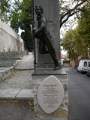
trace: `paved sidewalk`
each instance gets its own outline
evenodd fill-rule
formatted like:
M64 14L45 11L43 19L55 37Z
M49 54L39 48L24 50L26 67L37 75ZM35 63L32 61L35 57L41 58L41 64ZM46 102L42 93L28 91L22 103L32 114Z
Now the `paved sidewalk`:
M7 100L11 100L16 99L16 100L20 99L27 100L25 99L31 100L32 99L33 101L34 97L34 94L32 89L23 89L17 88L19 89L14 89L8 88L10 89L0 89L0 100L4 100L2 99Z
M16 88L28 89L32 89L32 85L31 81L32 79L33 65L33 55L30 53L29 55L25 55L22 59L23 60L20 60L17 64L15 68L15 71L11 77L12 78L8 78L5 80L0 82L0 89Z
M0 89L4 89L13 88L18 88L27 89L31 89L32 87L32 83L31 82L32 78L31 73L32 75L32 71L28 70L26 71L15 71L15 72L12 77L0 82Z
M33 63L34 57L33 59L33 54L31 53L28 54L30 55L25 55L21 60L17 60L17 65L16 63L15 69L20 70L28 70L33 69L33 65L34 67Z
M34 94L32 88L32 84L31 79L32 81L33 64L33 55L31 53L28 55L26 55L22 58L23 59L18 61L15 67L15 71L13 72L12 76L11 76L8 78L4 80L1 80L0 83L0 120L34 120L34 112L32 111L33 107L32 108L33 103L32 103L34 98Z

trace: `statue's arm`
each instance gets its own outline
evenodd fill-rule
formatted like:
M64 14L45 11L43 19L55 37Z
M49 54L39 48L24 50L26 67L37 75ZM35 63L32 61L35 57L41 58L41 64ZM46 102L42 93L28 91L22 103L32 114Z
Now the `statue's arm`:
M41 32L45 27L46 29L46 20L43 16L41 23L41 26L36 30L36 34L37 33Z

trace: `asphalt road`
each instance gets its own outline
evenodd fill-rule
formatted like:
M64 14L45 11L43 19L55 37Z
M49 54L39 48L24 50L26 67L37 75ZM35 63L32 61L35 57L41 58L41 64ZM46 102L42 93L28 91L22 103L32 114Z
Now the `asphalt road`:
M84 74L79 73L75 70L70 70L69 75L69 120L90 120L90 77L88 77Z

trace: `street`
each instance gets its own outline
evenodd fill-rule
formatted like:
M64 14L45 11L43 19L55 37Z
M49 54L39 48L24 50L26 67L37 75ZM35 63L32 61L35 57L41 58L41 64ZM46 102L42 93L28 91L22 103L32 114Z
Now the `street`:
M88 77L84 74L79 73L75 70L73 70L71 69L69 73L69 120L90 120L90 77Z

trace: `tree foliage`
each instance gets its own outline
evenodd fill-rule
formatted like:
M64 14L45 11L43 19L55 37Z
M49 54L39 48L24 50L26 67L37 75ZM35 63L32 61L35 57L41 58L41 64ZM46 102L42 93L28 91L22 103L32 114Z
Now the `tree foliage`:
M9 15L8 14L10 11L9 12L10 8L10 1L8 0L1 0L0 3L0 19L3 21L8 21L9 19Z
M10 23L12 28L18 33L18 28L21 26L19 24L20 20L21 6L21 2L18 0L19 1L15 0L12 6L10 13Z
M33 49L32 33L31 29L32 21L32 0L23 0L23 1L21 5L21 11L20 15L19 24L21 29L25 31L23 32L22 32L21 36L24 41L25 49L29 50L27 51L32 51Z
M83 7L82 11L83 10L83 12L81 14L81 16L79 20L78 21L78 26L73 30L68 31L65 36L64 39L63 44L64 48L68 51L70 59L74 59L73 60L77 59L78 56L82 56L86 58L87 56L88 58L88 51L89 53L88 49L90 48L90 4L87 4L87 6Z
M64 49L66 49L68 51L69 57L72 61L74 59L75 61L75 57L76 59L78 52L77 54L76 43L75 36L77 36L77 32L75 30L71 30L67 32L65 36L63 41L63 45Z
M25 49L29 51L32 51L33 47L32 36L31 30L32 18L32 0L22 0L24 1L18 0L14 0L12 4L11 5L11 0L2 0L1 5L1 12L2 16L5 16L1 18L3 19L2 20L6 21L9 20L11 26L18 34L19 30L20 29L24 30L23 31L21 35L22 38L24 42Z
M69 2L66 1L68 0L60 0L60 11L61 9L60 14L60 29L63 25L64 24L68 21L70 17L76 14L79 15L80 13L81 10L82 12L83 6L85 6L88 1L89 0L73 0Z
M81 17L78 22L79 26L78 27L78 31L81 36L82 36L83 40L85 40L85 43L87 43L87 47L90 47L90 3L85 7L83 9L83 13L82 11Z

